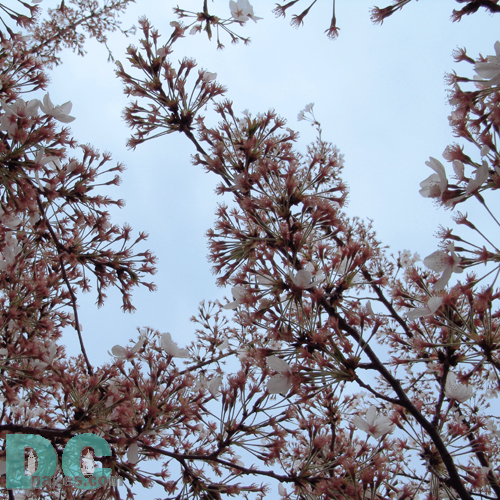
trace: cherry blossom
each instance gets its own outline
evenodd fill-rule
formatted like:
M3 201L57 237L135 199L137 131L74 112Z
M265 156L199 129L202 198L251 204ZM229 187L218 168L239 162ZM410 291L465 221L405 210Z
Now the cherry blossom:
M204 72L202 78L203 82L207 83L216 79L218 73Z
M75 117L69 116L72 108L72 103L69 101L61 105L54 106L50 99L49 92L43 97L43 103L39 101L39 105L41 110L47 115L53 116L57 120L64 123L69 123L75 120Z
M420 260L420 256L418 253L414 253L413 258L411 257L411 253L409 250L405 250L401 253L400 258L400 263L402 267L407 268L414 263Z
M461 258L454 253L454 244L453 242L448 245L448 251L452 254L450 255L443 251L435 251L424 259L424 265L435 272L443 272L439 280L434 285L433 290L438 291L443 290L451 277L452 273L462 273L463 269L459 265Z
M408 312L407 315L408 319L413 320L421 317L428 316L434 314L441 305L443 301L443 297L431 297L428 301L427 306L420 308L416 308Z
M139 448L138 444L134 441L129 447L127 451L127 459L130 463L135 464L139 461Z
M300 111L297 117L298 121L301 121L305 119L305 114L308 113L312 113L312 110L314 106L314 103L310 103L306 105L303 110Z
M7 267L14 264L17 256L21 253L22 249L21 245L19 245L16 236L13 231L8 231L5 236L5 240L6 244L3 250L0 255L4 260L0 260L0 270L7 271Z
M288 494L286 488L281 484L283 483L279 483L278 488L278 492L281 497L286 497Z
M220 389L221 383L222 385L222 376L216 376L211 379L208 383L207 387L212 396L216 397Z
M219 391L222 383L222 376L215 376L209 381L202 372L199 377L197 382L193 388L193 391L199 391L204 389L208 389L212 396L217 397Z
M229 345L229 341L227 337L226 336L222 344L218 345L217 348L218 350L222 351L228 347Z
M453 372L449 372L447 376L445 387L445 396L449 398L460 402L464 402L472 397L474 393L474 389L472 387L457 383L456 376Z
M253 8L248 0L238 0L236 1L230 0L230 9L232 17L237 21L243 23L251 19L255 22L262 19L262 18L254 16Z
M129 352L133 356L142 348L146 339L145 333L141 332L140 338L136 344L129 351L121 345L115 345L108 354L115 356L116 358L123 359L129 357ZM80 327L81 329L81 324Z
M177 343L173 342L171 335L168 331L162 335L161 340L161 346L170 356L174 357L185 358L189 357L189 352L187 349L178 347Z
M242 302L242 300L245 295L246 291L245 287L244 287L240 285L236 285L238 286L234 286L231 290L233 297L235 300L234 301L223 306L222 305L223 309L230 309L232 310L237 308Z
M483 185L488 178L489 174L488 166L487 162L483 159L482 165L476 169L475 178L470 180L467 186L466 190L466 194L469 195Z
M448 183L444 167L440 161L430 156L430 161L424 163L436 172L420 183L422 188L419 192L424 197L441 197L446 190Z
M464 175L464 165L461 161L457 160L454 160L453 163L453 168L456 175L459 179L459 180L463 180L465 178Z
M353 424L360 429L363 430L376 439L378 439L384 435L393 432L395 426L390 419L384 416L378 416L377 407L373 405L367 411L364 419L358 416L353 417Z
M12 104L6 104L4 100L0 99L1 108L6 112L0 119L0 130L7 132L10 138L12 138L18 128L17 125L17 118L30 117L38 114L39 100L37 99L30 100L27 104L23 99L19 98Z
M276 356L274 355L266 357L266 363L272 370L280 372L270 378L267 384L267 389L270 394L277 394L281 393L284 394L288 392L292 385L291 374L291 368L287 362Z
M487 56L487 62L479 62L475 63L475 70L478 75L479 81L476 77L476 81L478 81L483 85L489 87L500 84L500 41L497 41L494 46L495 48L496 56Z
M317 286L325 280L325 276L323 271L319 271L316 275L313 281L313 274L315 271L314 265L312 263L308 263L303 270L298 271L295 276L289 270L288 274L293 282L298 288L305 289L311 288Z

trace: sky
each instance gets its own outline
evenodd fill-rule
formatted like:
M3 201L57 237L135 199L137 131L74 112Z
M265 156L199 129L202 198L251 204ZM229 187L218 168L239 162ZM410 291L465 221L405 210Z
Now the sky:
M424 164L431 156L444 163L450 179L453 169L441 156L447 145L457 141L447 121L452 109L448 103L444 75L454 69L461 76L474 77L473 65L453 62L452 50L465 46L470 57L493 54L498 35L498 20L483 10L454 24L449 20L453 9L461 6L452 0L411 2L384 22L383 26L371 24L369 13L376 0L339 0L335 6L340 35L334 42L325 36L331 17L331 2L323 0L313 7L300 30L290 26L290 16L310 4L303 2L284 19L273 15L274 1L252 0L255 14L264 19L235 28L237 33L251 37L250 45L233 45L224 33L220 41L227 47L222 51L202 33L176 41L171 61L193 56L201 68L217 73L217 81L226 86L236 114L247 109L254 115L272 108L287 121L287 125L301 134L296 146L302 154L317 135L308 122L296 120L298 112L313 101L315 114L323 129L322 138L335 144L344 156L343 178L351 190L346 214L372 220L379 240L394 254L405 249L419 253L422 258L437 250L439 241L434 235L440 224L454 228L449 211L435 208L432 202L419 194L419 183L434 172ZM87 39L84 59L66 48L60 55L64 63L50 72L51 82L47 89L54 105L72 101L70 131L76 141L113 154L112 164L119 162L126 164L120 187L110 187L107 195L127 201L124 209L109 209L113 224L130 223L135 233L146 231L151 235L141 248L150 248L158 257L158 273L151 278L159 288L154 294L143 288L133 291L136 314L122 313L120 292L109 289L105 306L97 310L95 286L90 294L79 294L81 323L89 357L94 366L111 360L107 350L138 336L136 328L148 326L171 334L181 348L193 340L196 325L189 320L202 300L231 299L230 288L218 289L208 258L206 231L214 225L216 204L231 201L214 193L219 178L190 163L194 148L185 137L172 134L148 141L132 151L124 145L132 133L121 117L124 107L138 98L126 96L103 44ZM144 14L167 41L171 31L170 22L177 19L171 10L179 2L163 1L139 1L120 16L124 30L136 24L138 33L127 38L119 31L108 34L108 45L117 60L130 69L125 53L129 43L138 46L141 33L137 19ZM479 227L488 230L485 214L471 202L462 208ZM62 341L70 354L79 354L76 332L66 330ZM229 17L229 1L209 2L209 11L222 18ZM203 0L182 0L182 8L201 11ZM466 144L465 152L478 162L479 150ZM45 10L59 4L54 0L44 0L41 6ZM42 99L46 92L38 90L27 97ZM134 69L129 74L143 78L143 74ZM386 7L390 2L378 1L377 6ZM474 91L472 83L462 87Z

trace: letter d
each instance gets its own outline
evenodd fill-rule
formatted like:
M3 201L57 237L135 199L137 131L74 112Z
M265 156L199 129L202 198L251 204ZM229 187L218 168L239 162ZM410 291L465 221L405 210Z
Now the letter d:
M51 477L55 473L57 465L57 457L56 452L49 440L38 435L28 434L6 434L6 485L7 489L31 489L31 477L25 475L25 447L31 447L36 451L38 458L38 465L34 475L42 477L47 476Z

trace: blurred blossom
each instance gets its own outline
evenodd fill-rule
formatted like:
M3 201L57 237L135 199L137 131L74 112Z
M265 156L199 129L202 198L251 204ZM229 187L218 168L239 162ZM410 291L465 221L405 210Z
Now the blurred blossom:
M467 186L466 190L466 194L469 195L471 194L480 187L481 187L484 182L488 179L489 173L487 161L483 160L482 165L476 169L475 178L470 180Z
M222 376L217 376L212 378L208 384L208 389L212 395L212 396L216 397L218 395L222 381Z
M414 263L420 260L420 256L418 253L414 253L413 258L411 256L411 252L408 250L403 250L405 251L401 252L400 259L400 263L402 267L406 268L413 264Z
M138 444L134 442L129 447L127 451L127 459L130 463L135 464L139 461L139 448Z
M272 370L280 372L280 373L271 377L268 382L267 389L270 394L277 394L281 393L284 394L288 392L292 385L291 378L291 368L287 362L276 356L273 355L266 357L266 363Z
M177 343L173 342L171 335L168 331L162 335L161 340L161 346L167 353L173 357L185 358L189 357L189 352L187 349L178 347Z
M226 336L223 342L223 343L217 346L217 349L221 351L225 349L229 346L229 341L227 337Z
M474 390L472 387L457 383L456 376L453 372L449 372L447 376L445 388L445 396L449 398L460 402L464 402L473 396Z
M231 289L232 294L234 299L235 299L233 302L229 303L224 306L221 307L224 309L236 309L241 302L245 294L246 290L243 286L239 285L237 285Z
M407 313L408 319L413 320L422 317L429 316L433 314L438 310L441 305L443 301L443 297L431 297L428 301L427 306L421 308L417 308L413 309Z

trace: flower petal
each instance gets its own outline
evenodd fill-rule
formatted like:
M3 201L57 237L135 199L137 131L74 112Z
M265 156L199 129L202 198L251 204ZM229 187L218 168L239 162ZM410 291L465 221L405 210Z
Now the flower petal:
M274 355L266 357L266 360L267 364L272 370L280 372L288 372L290 371L290 367L288 363L282 359Z
M134 442L129 447L127 451L127 459L130 463L135 464L139 461L139 448L138 444Z
M284 374L280 373L280 374L275 375L270 378L267 385L267 389L270 394L277 394L281 393L284 394L288 392L292 385L291 382L291 378L288 374Z

